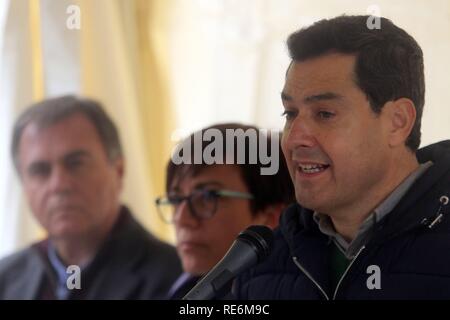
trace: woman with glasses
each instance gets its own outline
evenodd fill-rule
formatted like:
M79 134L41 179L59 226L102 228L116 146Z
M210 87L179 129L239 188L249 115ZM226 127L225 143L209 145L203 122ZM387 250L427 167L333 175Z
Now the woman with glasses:
M265 225L273 228L277 226L279 217L283 209L295 199L292 183L278 143L279 169L275 175L261 175L262 164L259 160L255 163L250 162L251 152L257 152L261 142L270 144L270 135L262 136L268 141L260 141L261 136L256 140L245 139L245 162L240 164L210 164L176 164L170 160L167 167L166 195L156 200L159 214L164 221L175 225L177 248L185 273L177 280L168 295L173 299L180 299L193 287L200 277L209 271L225 254L239 233L251 225ZM225 135L227 129L257 130L259 128L229 123L210 127L202 130L217 129ZM182 143L191 145L190 151L194 152L193 134ZM231 153L224 144L222 156L225 160ZM233 158L238 157L237 142L233 148ZM202 142L202 152L207 147L209 142Z

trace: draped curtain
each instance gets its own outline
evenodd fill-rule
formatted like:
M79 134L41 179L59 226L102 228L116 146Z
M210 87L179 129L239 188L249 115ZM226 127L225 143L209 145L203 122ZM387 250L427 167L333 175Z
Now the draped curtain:
M450 137L450 109L445 105L450 99L448 87L450 70L450 2L446 0L412 1L406 0L378 0L375 5L369 0L160 0L0 0L0 257L44 236L29 212L10 160L9 145L12 124L17 115L26 105L41 98L70 93L82 94L101 100L119 128L126 155L127 168L123 201L132 208L140 221L158 236L169 241L173 240L173 229L159 220L153 202L156 196L164 193L165 165L175 141L197 129L217 122L232 121L252 123L264 128L281 129L283 124L280 94L289 60L285 44L286 38L291 32L318 20L344 14L380 14L389 18L417 39L424 52L427 91L422 126L422 146ZM68 7L73 5L80 9L80 29L67 28Z
M2 12L5 18L1 66L1 120L0 211L0 257L45 236L30 213L11 162L9 152L12 125L14 120L27 105L43 98L70 93L84 95L100 100L119 128L126 158L126 173L122 201L131 207L138 219L160 238L171 241L173 237L171 227L163 223L157 215L153 201L156 196L164 193L165 165L171 150L170 132L175 124L171 119L170 101L167 89L167 56L164 31L170 1L156 0L83 0L77 1L57 0L13 0L8 5L2 0ZM80 10L80 29L66 27L72 12L66 9L75 4Z

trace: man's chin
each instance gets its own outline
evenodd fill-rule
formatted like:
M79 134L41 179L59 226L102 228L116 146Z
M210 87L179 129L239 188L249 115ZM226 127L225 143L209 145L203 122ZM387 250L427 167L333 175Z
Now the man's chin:
M85 236L86 232L87 231L83 228L79 228L72 226L63 225L59 226L56 226L51 228L48 232L50 238L56 240L74 240L79 239L84 236Z
M323 208L327 207L322 199L314 199L314 198L310 196L300 195L296 194L296 199L299 204L304 208L314 211L322 212Z

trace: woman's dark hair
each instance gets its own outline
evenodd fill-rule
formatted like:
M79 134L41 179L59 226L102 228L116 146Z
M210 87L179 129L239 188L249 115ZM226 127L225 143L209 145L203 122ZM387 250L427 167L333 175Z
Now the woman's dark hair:
M276 159L279 163L278 171L272 175L261 175L261 168L265 166L258 157L256 163L252 164L250 160L251 156L258 155L260 143L266 143L268 154L270 157L271 135L262 135L256 134L257 144L250 143L250 139L245 139L245 163L237 163L237 137L234 138L233 161L234 164L225 164L225 159L230 156L230 150L223 144L223 154L224 164L207 164L203 162L198 164L192 163L175 164L171 158L167 165L166 192L169 193L174 183L178 183L185 178L193 177L200 173L204 169L213 165L231 165L239 168L241 176L250 193L255 197L251 202L251 206L252 214L256 214L260 211L271 205L282 203L288 205L295 201L295 194L294 189L280 145L280 140L277 144L279 159ZM227 129L238 130L242 130L245 132L260 132L259 128L254 126L231 123L225 123L211 126L200 130L201 134L211 129L217 129L225 138ZM185 143L190 144L192 157L194 152L194 138L195 132L180 143ZM213 141L202 141L201 146L201 152ZM261 137L268 139L265 141L260 141Z

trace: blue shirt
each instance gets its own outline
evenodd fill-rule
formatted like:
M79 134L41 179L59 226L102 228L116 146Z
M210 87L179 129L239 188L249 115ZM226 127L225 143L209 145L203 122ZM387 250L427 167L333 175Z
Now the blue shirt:
M68 298L70 291L67 286L67 280L69 276L67 272L67 267L61 260L58 255L54 246L49 242L47 254L52 267L56 274L57 278L57 284L55 292L56 297L60 300L64 300Z

